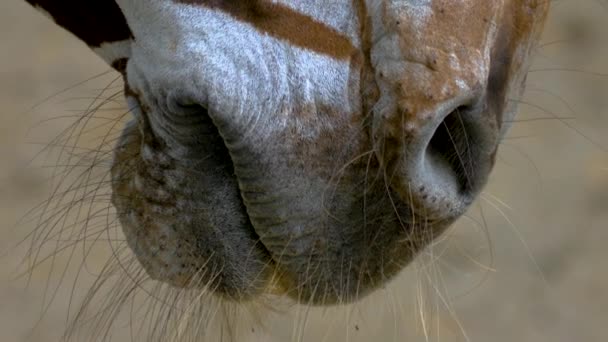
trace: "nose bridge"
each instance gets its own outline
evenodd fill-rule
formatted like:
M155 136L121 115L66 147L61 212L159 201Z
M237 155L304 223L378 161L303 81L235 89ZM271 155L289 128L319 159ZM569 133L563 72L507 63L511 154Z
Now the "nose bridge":
M387 26L393 29L398 37L398 46L404 62L404 74L397 79L401 86L401 95L411 98L420 99L430 104L445 101L461 95L463 93L478 90L486 84L489 71L490 53L493 35L491 25L494 16L488 5L479 5L477 1L474 8L470 8L472 13L468 13L466 2L454 1L421 0L409 5L392 6L386 12ZM471 14L482 17L475 19L470 19Z
M443 217L447 207L452 214L462 212L481 185L491 164L491 151L496 144L496 136L490 113L485 110L486 92L490 71L491 54L496 35L494 26L503 12L501 0L471 1L437 0L414 0L410 1L386 1L381 11L381 29L376 28L371 57L380 94L378 101L374 107L373 128L374 148L393 188L415 207L432 216Z
M475 104L482 95L487 82L488 69L483 58L476 51L460 53L431 46L425 46L408 50L405 54L401 74L391 81L396 98L397 111L404 116L405 123L409 126L416 125L422 125L427 122L439 121L452 110L459 106L470 106Z
M488 80L491 50L495 34L493 26L500 12L500 0L490 0L482 2L467 2L448 0L417 0L415 1L387 1L377 14L381 17L375 29L376 43L372 48L372 62L375 68L376 77L381 93L378 109L383 113L374 121L382 121L383 129L387 128L385 120L391 115L393 124L399 121L401 128L417 131L435 129L434 125L459 106L475 105L483 96ZM394 132L398 135L403 132Z

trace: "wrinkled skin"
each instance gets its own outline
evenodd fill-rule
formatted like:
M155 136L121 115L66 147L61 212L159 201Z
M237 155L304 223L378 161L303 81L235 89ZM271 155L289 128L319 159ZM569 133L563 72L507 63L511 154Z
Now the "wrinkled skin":
M124 70L127 98L135 117L119 141L112 170L113 200L129 245L150 276L179 287L210 287L217 295L244 301L264 292L281 292L303 303L328 304L354 301L390 280L427 245L468 209L488 178L505 125L516 113L513 100L521 94L530 57L549 7L546 0L459 0L277 1L179 0L117 0L134 38Z

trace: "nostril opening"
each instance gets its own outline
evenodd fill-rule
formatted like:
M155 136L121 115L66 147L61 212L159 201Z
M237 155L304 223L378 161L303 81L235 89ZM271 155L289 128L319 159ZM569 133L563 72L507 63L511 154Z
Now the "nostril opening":
M428 145L426 153L440 162L436 167L447 167L449 172L455 176L458 182L459 191L462 193L468 193L473 191L476 177L475 173L476 155L475 147L477 134L474 127L467 118L467 114L472 110L467 106L460 106L453 111L448 115L444 119L438 126Z

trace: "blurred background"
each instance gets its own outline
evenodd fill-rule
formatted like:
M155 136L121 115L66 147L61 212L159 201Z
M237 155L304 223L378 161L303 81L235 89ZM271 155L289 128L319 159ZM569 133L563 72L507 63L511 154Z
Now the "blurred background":
M306 310L293 305L277 313L262 313L257 319L264 322L265 329L249 329L244 341L485 341L497 342L528 341L608 341L608 33L608 1L602 0L556 0L529 78L528 88L520 106L520 113L500 151L498 165L482 198L436 245L392 283L356 305L344 308ZM51 234L39 239L50 241L50 251L66 246L66 252L43 260L33 273L26 272L31 258L23 262L32 241L26 236L58 210L40 208L59 181L72 177L63 170L71 163L92 162L80 152L93 151L105 140L102 151L112 146L105 133L118 133L124 108L120 99L121 85L115 74L85 46L20 0L2 0L0 8L0 341L58 341L82 298L109 254L107 241L97 239L85 247L71 248L70 240L87 240L73 232L61 238ZM104 337L113 341L130 341L129 322L119 320ZM92 120L55 139L87 111L102 104ZM107 165L107 158L99 158L100 174ZM76 340L102 340L100 334ZM102 202L107 193L102 191L97 203ZM79 219L69 218L76 228Z

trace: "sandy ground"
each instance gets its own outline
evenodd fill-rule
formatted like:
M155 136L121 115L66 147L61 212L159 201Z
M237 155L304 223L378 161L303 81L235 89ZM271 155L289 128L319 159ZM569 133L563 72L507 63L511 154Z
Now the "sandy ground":
M399 279L353 308L312 311L305 321L294 308L285 314L260 318L266 322L268 333L252 333L252 339L284 341L300 335L304 341L399 341L554 341L608 341L608 126L608 77L599 74L608 74L608 9L599 1L570 0L556 2L518 119L501 149L499 162L488 188L478 203L427 256L428 260L409 267ZM96 271L89 270L76 281L74 271L62 272L68 256L60 256L39 266L28 283L26 278L17 278L28 245L18 244L36 225L36 220L17 223L29 209L49 196L49 169L40 166L53 164L54 159L34 158L42 143L48 143L91 103L100 90L115 78L113 73L71 88L76 84L109 69L82 44L18 0L4 0L0 5L0 275L0 341L56 341L65 328L68 311L75 309L69 298L80 298ZM108 255L103 243L88 258L87 269L99 267ZM109 332L114 341L129 341L126 327L118 325ZM106 117L116 117L121 113L115 104L101 113ZM308 325L303 336L297 330L304 322ZM422 311L419 294L425 292ZM62 284L55 293L53 284Z

